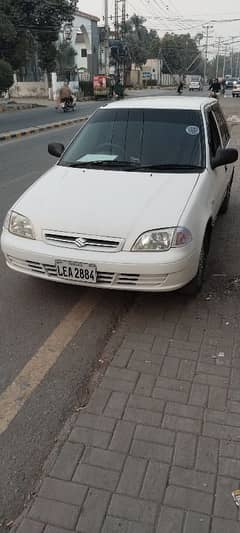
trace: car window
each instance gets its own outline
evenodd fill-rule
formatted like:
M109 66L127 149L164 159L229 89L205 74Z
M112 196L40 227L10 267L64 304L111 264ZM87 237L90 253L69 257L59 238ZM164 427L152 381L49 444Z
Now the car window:
M215 156L217 151L222 145L220 136L216 121L214 114L212 110L210 110L207 117L208 123L208 135L210 151L212 157L214 157Z
M203 167L205 162L204 131L201 112L193 110L155 109L116 109L112 108L98 110L82 129L69 147L60 163L75 162L92 162L101 160L118 161L148 165L160 164L164 165L189 165Z
M220 107L218 103L215 107L214 105L214 113L218 123L220 130L223 143L223 146L226 147L229 141L230 137L230 136L226 120Z

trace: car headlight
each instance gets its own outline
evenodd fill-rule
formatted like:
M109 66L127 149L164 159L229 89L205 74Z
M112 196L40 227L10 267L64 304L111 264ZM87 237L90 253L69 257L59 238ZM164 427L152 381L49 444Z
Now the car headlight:
M8 219L8 214L5 221L8 222L8 228L9 232L15 235L22 237L31 239L35 239L33 228L30 220L26 217L25 216L13 211L11 211Z
M175 228L168 228L158 229L150 231L144 233L140 236L132 247L132 251L139 252L156 252L167 251L171 248L186 246L188 244L192 241L192 236L190 231L186 228L180 227Z

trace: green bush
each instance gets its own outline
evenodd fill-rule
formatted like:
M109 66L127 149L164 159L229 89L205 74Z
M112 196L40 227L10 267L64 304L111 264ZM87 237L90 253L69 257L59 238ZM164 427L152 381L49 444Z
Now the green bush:
M79 85L80 89L83 94L84 97L92 97L94 95L93 86L93 82L91 81L81 81Z
M13 70L10 64L4 60L0 59L0 94L3 93L9 89L12 85L14 81L13 74Z

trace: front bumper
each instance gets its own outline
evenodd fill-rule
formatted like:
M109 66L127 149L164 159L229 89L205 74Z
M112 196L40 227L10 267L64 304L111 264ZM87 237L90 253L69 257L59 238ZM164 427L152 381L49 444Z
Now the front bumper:
M184 286L195 276L198 267L199 255L191 246L179 249L173 249L168 252L156 253L122 251L117 253L111 252L94 252L70 249L59 246L53 246L41 241L26 239L15 236L3 229L1 240L1 246L8 266L12 269L25 274L62 283L97 287L101 288L156 292L169 291L175 290ZM70 280L64 280L57 277L56 260L93 264L97 266L97 283L93 284Z

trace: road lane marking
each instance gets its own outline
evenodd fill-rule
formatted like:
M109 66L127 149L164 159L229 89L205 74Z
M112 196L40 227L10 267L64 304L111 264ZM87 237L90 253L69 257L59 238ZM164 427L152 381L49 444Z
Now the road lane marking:
M90 291L83 294L81 301L76 304L72 309L58 325L40 348L28 362L15 379L0 396L0 435L5 431L21 409L27 400L42 381L46 375L56 362L64 349L78 332L98 303L100 295L94 291Z

